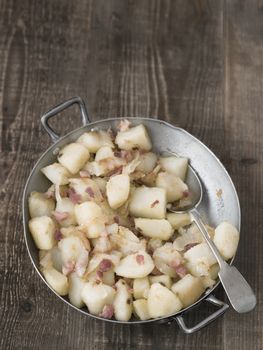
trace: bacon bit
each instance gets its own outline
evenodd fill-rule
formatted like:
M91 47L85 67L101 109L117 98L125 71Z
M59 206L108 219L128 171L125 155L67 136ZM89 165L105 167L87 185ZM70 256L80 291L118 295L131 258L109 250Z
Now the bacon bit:
M60 230L56 230L54 236L55 240L60 241L63 237L63 235Z
M171 267L175 269L179 266L181 265L181 261L178 259L174 259L170 264Z
M69 199L73 202L71 203L77 204L81 202L81 195L77 194L75 190L73 188L69 188L68 193Z
M79 173L79 174L81 178L90 178L91 176L90 172L86 170L81 170Z
M67 276L70 273L74 271L75 266L74 262L70 261L66 263L62 268L62 273Z
M117 127L121 132L126 131L129 129L131 123L126 118L125 120L121 120Z
M103 272L105 272L111 269L112 265L112 264L111 260L107 259L104 259L100 262L98 271Z
M57 221L62 221L68 218L69 217L69 213L67 212L65 212L53 211L52 214Z
M116 224L119 224L120 220L118 216L114 216L114 218L113 219Z
M116 134L112 129L110 126L107 131L107 132L113 141L115 138Z
M175 270L177 274L178 274L180 278L182 278L187 274L187 270L185 266L181 265L179 265Z
M95 198L95 194L92 188L90 187L86 187L88 188L84 191L87 193L88 193L88 194L91 198Z
M144 256L139 254L137 255L136 256L136 262L140 265L144 264Z
M108 176L110 177L114 175L118 175L122 173L123 166L119 166L121 167L118 167L114 169L107 173L107 177Z
M191 196L190 195L190 194L189 190L184 190L186 191L182 191L184 192L182 193L184 198Z
M193 247L199 244L200 243L188 243L190 244L186 244L184 248L184 252L188 251L189 250Z
M128 287L128 292L132 294L134 291L134 289L130 287Z
M155 200L151 205L151 209L152 208L159 203L159 200Z
M99 315L99 316L107 319L111 319L113 316L114 312L114 308L112 304L106 304L103 308L102 312Z

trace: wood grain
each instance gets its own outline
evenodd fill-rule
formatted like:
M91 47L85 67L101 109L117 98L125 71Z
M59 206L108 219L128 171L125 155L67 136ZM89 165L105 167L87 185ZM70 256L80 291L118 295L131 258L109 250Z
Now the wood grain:
M1 294L0 315L0 349L161 349L246 349L261 350L263 342L263 304L262 287L263 283L262 198L262 142L263 120L262 116L263 42L263 5L261 1L155 0L118 0L36 1L0 0L0 167L0 200L0 290ZM87 103L92 120L111 117L142 116L163 119L186 129L207 144L219 157L227 167L238 190L243 214L241 243L235 263L248 279L257 293L258 307L250 314L241 316L230 311L222 318L193 336L184 336L174 323L167 325L113 325L93 320L72 310L54 297L33 269L24 244L21 213L21 198L25 182L34 163L50 143L39 122L40 115L53 105L73 95L81 95ZM62 134L76 128L80 123L73 108L53 124ZM203 305L187 317L187 323L193 324L212 311ZM219 289L216 296L225 299L223 292Z

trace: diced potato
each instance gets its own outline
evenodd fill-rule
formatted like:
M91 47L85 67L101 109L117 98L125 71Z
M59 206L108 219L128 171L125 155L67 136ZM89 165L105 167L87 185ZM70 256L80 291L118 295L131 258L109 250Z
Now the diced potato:
M107 180L103 178L97 177L95 178L93 178L93 180L97 185L99 189L102 192L100 193L106 194L106 188Z
M118 228L118 232L116 233L111 234L110 239L114 247L124 255L130 255L130 254L138 252L142 250L146 250L146 242L145 240L141 240L131 231L128 228L120 226Z
M123 205L125 203L128 198L130 190L130 180L129 175L125 174L119 174L121 175L112 176L107 183L106 189L108 201L111 208L116 209Z
M171 315L181 310L183 306L179 298L172 292L167 288L163 286L159 283L155 283L151 285L151 287L148 296L148 307L149 315L153 318L161 317Z
M211 250L207 244L208 243L202 243L193 247L184 253L184 258L193 265L194 265L197 272L200 276L204 276L208 275L210 267L217 262L217 261Z
M158 248L156 249L153 254L153 258L155 265L160 272L173 278L177 276L176 270L172 267L175 263L179 265L179 264L183 262L183 259L181 255L176 250L171 242L169 242Z
M98 131L93 131L87 132L83 134L78 138L77 142L82 144L83 145L92 153L96 153L99 149L100 148L104 146L108 146L112 148L114 148L110 135L106 132L102 130Z
M76 193L76 194L80 196L80 202L88 201L93 200L91 201L95 201L100 202L103 198L98 185L93 179L85 178L82 179L78 178L71 178L70 180L69 178L70 184L70 188L72 188Z
M161 240L158 238L150 238L148 242L147 247L148 251L153 252L158 248L162 246L163 244L162 240Z
M28 202L29 207L29 211L31 218L42 216L50 216L52 211L55 209L55 203L54 199L50 198L47 198L47 197L44 193L36 192L35 191L30 194Z
M156 165L157 161L157 157L155 153L151 152L149 152L141 154L139 159L140 161L140 163L136 168L137 171L140 171L146 174L152 172Z
M137 278L133 280L133 295L135 299L147 298L148 296L150 285L148 277L144 277L142 278Z
M144 251L140 251L137 253L128 255L122 259L117 267L115 267L115 273L120 276L128 278L139 278L146 277L154 268L154 264L152 260L151 256Z
M129 209L131 215L134 215L135 217L139 217L157 219L164 219L166 211L166 192L164 189L155 187L150 188L146 187L137 187L131 197Z
M213 265L210 268L207 276L202 276L200 277L203 285L204 285L204 288L209 288L213 287L216 282L217 276L218 278L218 273L220 269L218 264L217 263Z
M106 232L106 229L104 221L101 217L97 217L88 223L84 228L87 237L91 239L100 237L101 234Z
M68 215L68 217L58 222L63 227L67 227L71 225L76 225L76 221L74 209L75 206L73 202L68 198L61 198L61 200L57 201L56 210L56 212L63 213L67 213Z
M47 216L44 216L40 217L36 217L30 220L29 223L29 229L31 233L35 243L38 248L38 249L47 250L51 249L55 244L55 240L54 236L56 228L54 221L49 217Z
M63 296L68 294L69 286L67 277L58 271L53 268L49 268L47 269L43 269L42 271L45 278L47 282L59 295Z
M152 238L158 238L162 240L169 240L173 233L172 225L171 227L170 222L164 219L153 219L139 218L135 218L135 226L144 236Z
M205 289L200 278L196 277L194 277L190 274L188 274L185 276L173 285L171 289L177 295L181 301L184 307L186 307L194 303L203 293Z
M103 213L102 212L101 208L96 203L89 201L88 202L84 202L80 204L75 205L75 215L78 225L87 225L93 220L96 218L101 217Z
M52 164L47 166L41 169L42 173L54 184L59 185L65 185L69 183L68 177L69 179L70 175L70 174L68 170L60 164L58 163L54 163Z
M180 178L184 181L186 176L188 164L188 160L187 158L177 157L169 156L171 157L161 157L160 160L160 164L163 170L173 174Z
M98 268L100 264L104 259L109 260L111 261L114 266L113 267L119 266L118 265L120 261L121 253L120 253L116 251L112 251L111 254L99 253L94 254L90 260L88 266L86 273L86 277L87 276Z
M59 241L58 246L59 249L61 253L61 256L63 263L73 262L77 261L83 250L85 250L85 247L82 241L79 237L75 236L70 236L64 238Z
M213 239L216 246L224 259L227 260L233 257L234 256L238 245L239 239L239 233L235 227L231 224L227 222L222 222L216 227L215 232L214 239Z
M91 282L87 282L89 283L85 283L83 290L82 288L81 297L82 299L88 308L90 313L95 315L99 315L102 312L103 308L106 304L112 304L115 296L116 292L112 287L102 283L98 284Z
M72 304L77 307L80 308L84 306L84 303L81 296L82 291L85 285L85 281L74 272L72 272L69 276L69 299L71 303Z
M102 282L105 284L112 286L115 284L115 274L113 269L111 269L103 273Z
M177 230L178 229L185 226L190 225L191 221L191 217L190 214L186 213L167 213L167 219L170 223L173 228Z
M173 174L166 172L160 172L157 176L156 181L156 185L157 187L165 189L167 194L167 201L169 202L173 202L178 200L184 197L184 193L188 190L188 186L178 177Z
M112 148L109 146L102 146L97 152L95 157L95 161L98 162L105 159L109 158L113 158L114 156L114 154Z
M132 310L132 297L130 292L129 292L127 283L122 279L120 279L116 284L117 289L115 297L113 304L114 308L114 313L116 320L123 321L127 321L131 318Z
M59 163L67 169L70 173L75 174L79 172L79 171L84 165L88 160L90 156L88 149L82 145L78 143L72 143L67 145L62 149L61 149L59 153L58 158Z
M133 302L133 310L136 316L142 321L147 320L151 318L148 311L148 304L146 299L138 299Z
M151 140L150 139L146 129L144 125L141 124L139 125L131 128L126 131L119 131L116 137L115 142L118 146L120 149L129 150L136 148L137 148L148 151L152 148Z
M190 248L192 244L199 244L203 242L204 240L202 233L198 230L187 230L186 232L175 239L173 243L174 248L178 251L184 251L186 247Z
M52 262L53 266L57 271L62 272L62 266L63 262L62 259L61 252L56 244L50 251Z
M149 278L150 284L157 283L159 283L164 286L170 289L171 289L172 284L172 280L170 276L164 275L158 275L156 276L149 276Z

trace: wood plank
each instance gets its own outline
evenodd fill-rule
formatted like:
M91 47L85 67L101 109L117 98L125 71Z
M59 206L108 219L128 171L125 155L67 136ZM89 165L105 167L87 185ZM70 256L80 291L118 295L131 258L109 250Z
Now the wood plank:
M262 254L263 244L261 237L263 224L262 215L263 204L261 194L263 187L262 173L263 167L263 143L261 135L263 130L262 107L263 109L262 93L263 65L262 61L263 53L262 23L263 17L262 2L252 1L248 3L237 1L226 1L225 30L225 62L225 108L226 152L229 156L229 162L230 172L237 186L242 210L242 234L236 261L236 265L247 278L257 295L258 302L257 309L249 314L240 316L233 312L229 313L227 321L224 325L225 331L225 348L262 349L263 337L261 325L263 321L262 307L263 297L262 291L263 279L263 272L259 267L263 265L263 258Z

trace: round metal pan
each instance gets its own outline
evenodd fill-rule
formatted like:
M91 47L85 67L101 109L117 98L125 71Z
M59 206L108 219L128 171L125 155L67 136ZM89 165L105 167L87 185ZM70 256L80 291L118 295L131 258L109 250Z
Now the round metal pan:
M195 303L173 315L166 317L144 321L133 319L127 322L122 322L114 320L107 320L90 314L86 308L79 309L70 304L67 297L61 297L47 284L39 269L39 263L38 252L28 228L29 215L28 204L28 197L32 191L45 192L50 185L49 181L45 177L39 170L55 161L58 150L67 144L74 141L84 132L93 129L102 129L106 130L110 127L115 130L120 119L115 118L91 122L88 116L84 103L80 97L75 97L54 107L44 115L41 119L43 126L50 136L54 143L48 148L35 165L26 183L23 198L23 213L24 235L29 255L36 270L42 279L55 294L62 300L80 312L95 318L114 323L124 323L128 324L135 323L144 323L176 321L185 333L192 333L207 325L225 312L229 306L225 303L215 298L212 293L220 282L218 281L214 287L206 291ZM235 188L231 179L225 168L215 155L201 142L186 131L161 120L146 118L125 118L130 120L134 126L143 123L146 127L152 140L154 152L160 153L168 151L173 152L181 156L189 158L191 165L198 174L203 186L204 192L203 200L199 208L204 221L214 226L225 220L230 221L240 232L240 207L238 197ZM79 104L83 126L62 137L55 132L49 125L48 120L73 104ZM202 301L206 301L218 306L218 310L193 327L189 328L185 324L183 316L185 312L198 305Z

